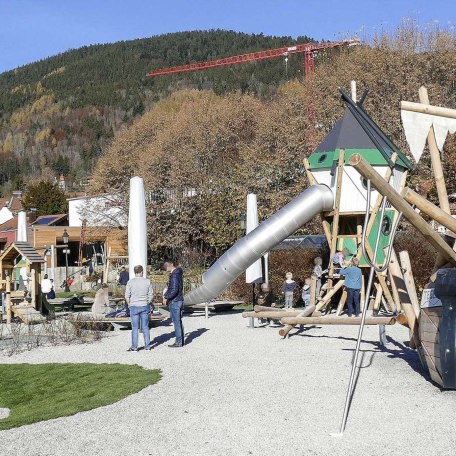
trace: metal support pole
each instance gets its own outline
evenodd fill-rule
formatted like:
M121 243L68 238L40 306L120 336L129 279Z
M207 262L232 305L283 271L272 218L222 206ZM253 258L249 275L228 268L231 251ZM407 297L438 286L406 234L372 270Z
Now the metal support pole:
M367 313L369 300L376 270L376 260L379 248L380 232L380 228L378 231L372 261L368 261L371 265L368 283L365 292L365 304L363 310L361 323L359 329L355 351L355 353L350 376L349 385L347 391L342 420L339 433L331 435L335 436L342 436L344 432L351 402L354 390L354 386L356 374L358 367L359 352ZM369 179L367 185L367 199L366 214L364 224L362 246L364 251L365 233L367 228L370 209L370 194L371 184ZM386 198L385 196L382 207L382 218L386 202ZM394 232L391 241L391 243L394 239ZM369 258L365 255L367 260Z
M252 311L254 310L256 298L255 287L255 283L252 283ZM251 329L255 328L254 317L249 317L249 323L248 328L252 328Z
M69 286L68 285L68 246L65 250L65 292L69 292L70 290Z
M381 347L382 347L386 346L387 342L386 336L386 332L385 325L378 325L379 329L379 343Z

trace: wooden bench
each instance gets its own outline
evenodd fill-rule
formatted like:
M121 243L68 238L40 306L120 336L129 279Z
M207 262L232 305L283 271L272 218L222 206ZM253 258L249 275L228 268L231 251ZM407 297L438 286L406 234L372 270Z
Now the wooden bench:
M235 306L244 304L244 301L225 301L219 300L221 301L212 301L207 303L203 303L189 306L185 306L184 302L184 308L190 309L197 310L201 309L205 311L206 320L209 316L209 310L215 313L232 310Z
M114 330L119 330L122 328L131 326L131 317L118 317L114 318L110 317L103 317L88 313L84 313L80 314L74 314L67 320L73 324L82 323L102 323L111 324L114 328ZM154 313L149 316L149 322L154 326L168 318L160 313L158 314Z

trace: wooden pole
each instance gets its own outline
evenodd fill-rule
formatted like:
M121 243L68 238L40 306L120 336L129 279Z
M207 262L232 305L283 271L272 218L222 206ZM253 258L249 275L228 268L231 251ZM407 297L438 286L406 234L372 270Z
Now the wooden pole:
M404 280L416 317L419 318L420 312L420 306L416 290L416 287L413 274L409 255L408 251L399 251L399 257L402 269Z
M304 325L359 325L361 324L362 317L286 317L281 320L281 323L285 324ZM366 325L392 325L396 323L396 319L393 317L366 317L365 322Z
M330 253L330 264L328 278L329 286L332 287L332 279L334 272L334 266L332 260L336 252L337 242L339 227L339 221L342 181L344 169L345 149L340 149L339 156L337 171L336 192L334 211L332 230L331 234Z
M318 277L312 276L311 277L310 298L310 306L315 306L317 298L316 294L317 278Z
M304 311L300 313L297 317L306 317L312 315L315 310L316 310L315 306L308 306ZM283 337L286 337L291 330L296 325L292 324L284 327L279 330L279 335Z
M387 285L385 276L381 273L377 273L377 279L382 289L385 299L386 302L392 312L396 312L397 310L393 297Z
M320 311L322 309L329 303L331 299L344 284L345 281L341 278L337 283L326 295L323 299L323 300L319 302L316 308L316 310Z
M31 266L30 272L31 276L31 301L32 307L36 309L37 308L36 297L36 284L37 286L36 281L37 280L36 273L35 269Z
M265 311L257 312L247 311L242 313L242 318L259 318L268 319L279 320L285 317L296 317L300 315L303 311L281 311L277 312L271 311ZM312 312L309 316L317 317L322 315L320 312Z
M308 160L306 156L303 161L304 163L306 174L310 185L314 185L317 183L310 169L309 161Z
M365 279L363 274L362 276L362 282L360 298L360 311L362 312L364 308L364 305L368 305L369 304L365 302Z
M415 311L410 298L408 294L407 289L401 270L397 257L394 251L391 257L390 267L392 282L395 284L401 305L407 318L411 333L410 340L410 347L415 348L420 345L419 340L417 318Z
M6 284L5 301L5 305L7 317L7 324L11 324L11 277L8 275L6 279Z
M381 303L381 299L383 295L383 290L380 284L379 283L375 283L376 291L375 302L374 300L373 310L374 312L378 312L380 308Z
M364 177L370 180L376 189L385 196L387 196L391 204L398 210L403 213L406 218L421 232L425 238L437 251L441 253L445 260L450 261L456 264L456 254L452 248L429 226L423 218L419 216L416 212L401 196L397 191L386 182L360 154L355 154L350 157L350 164Z
M108 250L108 255L106 259L106 262L105 267L103 273L103 283L108 283L108 278L110 265L111 249L111 245Z
M380 210L382 203L383 199L383 195L379 194L376 201L374 206L370 214L370 216L366 230L366 234L367 246L369 245L368 240L376 219L377 215ZM388 168L385 174L384 178L385 182L389 182L393 174L393 168ZM394 153L391 158L391 162L395 163L397 159L397 153ZM360 248L357 254L358 261L362 256L362 249ZM372 255L372 251L370 254Z
M422 212L429 216L449 230L456 234L456 219L451 216L451 215L429 201L411 189L407 187L400 193L403 197L409 204L414 205Z
M415 112L449 118L456 119L456 109L447 108L438 106L428 105L430 104L417 103L405 101L401 101L401 109L403 110Z
M340 314L341 314L346 302L348 294L345 288L342 293L342 295L336 311L336 316L340 316Z
M427 139L430 152L431 159L440 206L442 210L450 214L450 210L446 186L445 184L443 171L440 154L436 140L433 126L431 126ZM429 105L429 99L427 90L423 85L419 90L419 99L422 104Z
M351 97L352 99L356 104L357 100L357 92L356 81L352 80L351 83Z

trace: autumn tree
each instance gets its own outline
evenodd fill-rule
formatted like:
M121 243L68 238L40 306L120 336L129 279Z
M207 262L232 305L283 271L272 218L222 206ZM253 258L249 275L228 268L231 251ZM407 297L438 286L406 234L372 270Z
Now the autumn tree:
M68 212L68 205L65 193L56 185L48 181L41 181L35 184L29 184L26 188L22 202L25 209L29 210L33 208L37 209L37 215L60 214Z

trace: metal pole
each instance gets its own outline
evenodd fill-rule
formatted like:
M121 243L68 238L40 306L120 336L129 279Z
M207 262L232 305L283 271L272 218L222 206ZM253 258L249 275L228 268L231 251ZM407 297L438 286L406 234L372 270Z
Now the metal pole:
M53 243L51 246L51 277L54 281L55 279L55 248Z
M343 415L339 433L334 436L342 436L345 429L348 413L354 390L354 383L358 360L360 347L368 308L369 306L369 299L375 273L375 267L379 244L381 230L379 225L376 241L367 287L365 291L365 299L361 323L359 329L355 351L355 353L350 376L349 385L347 391ZM367 181L367 204L365 221L364 226L364 230L366 230L368 217L370 210L370 180ZM383 205L383 211L386 204L386 198L384 198Z
M69 286L68 285L68 248L66 248L65 251L65 288L65 292L69 292L70 290Z

